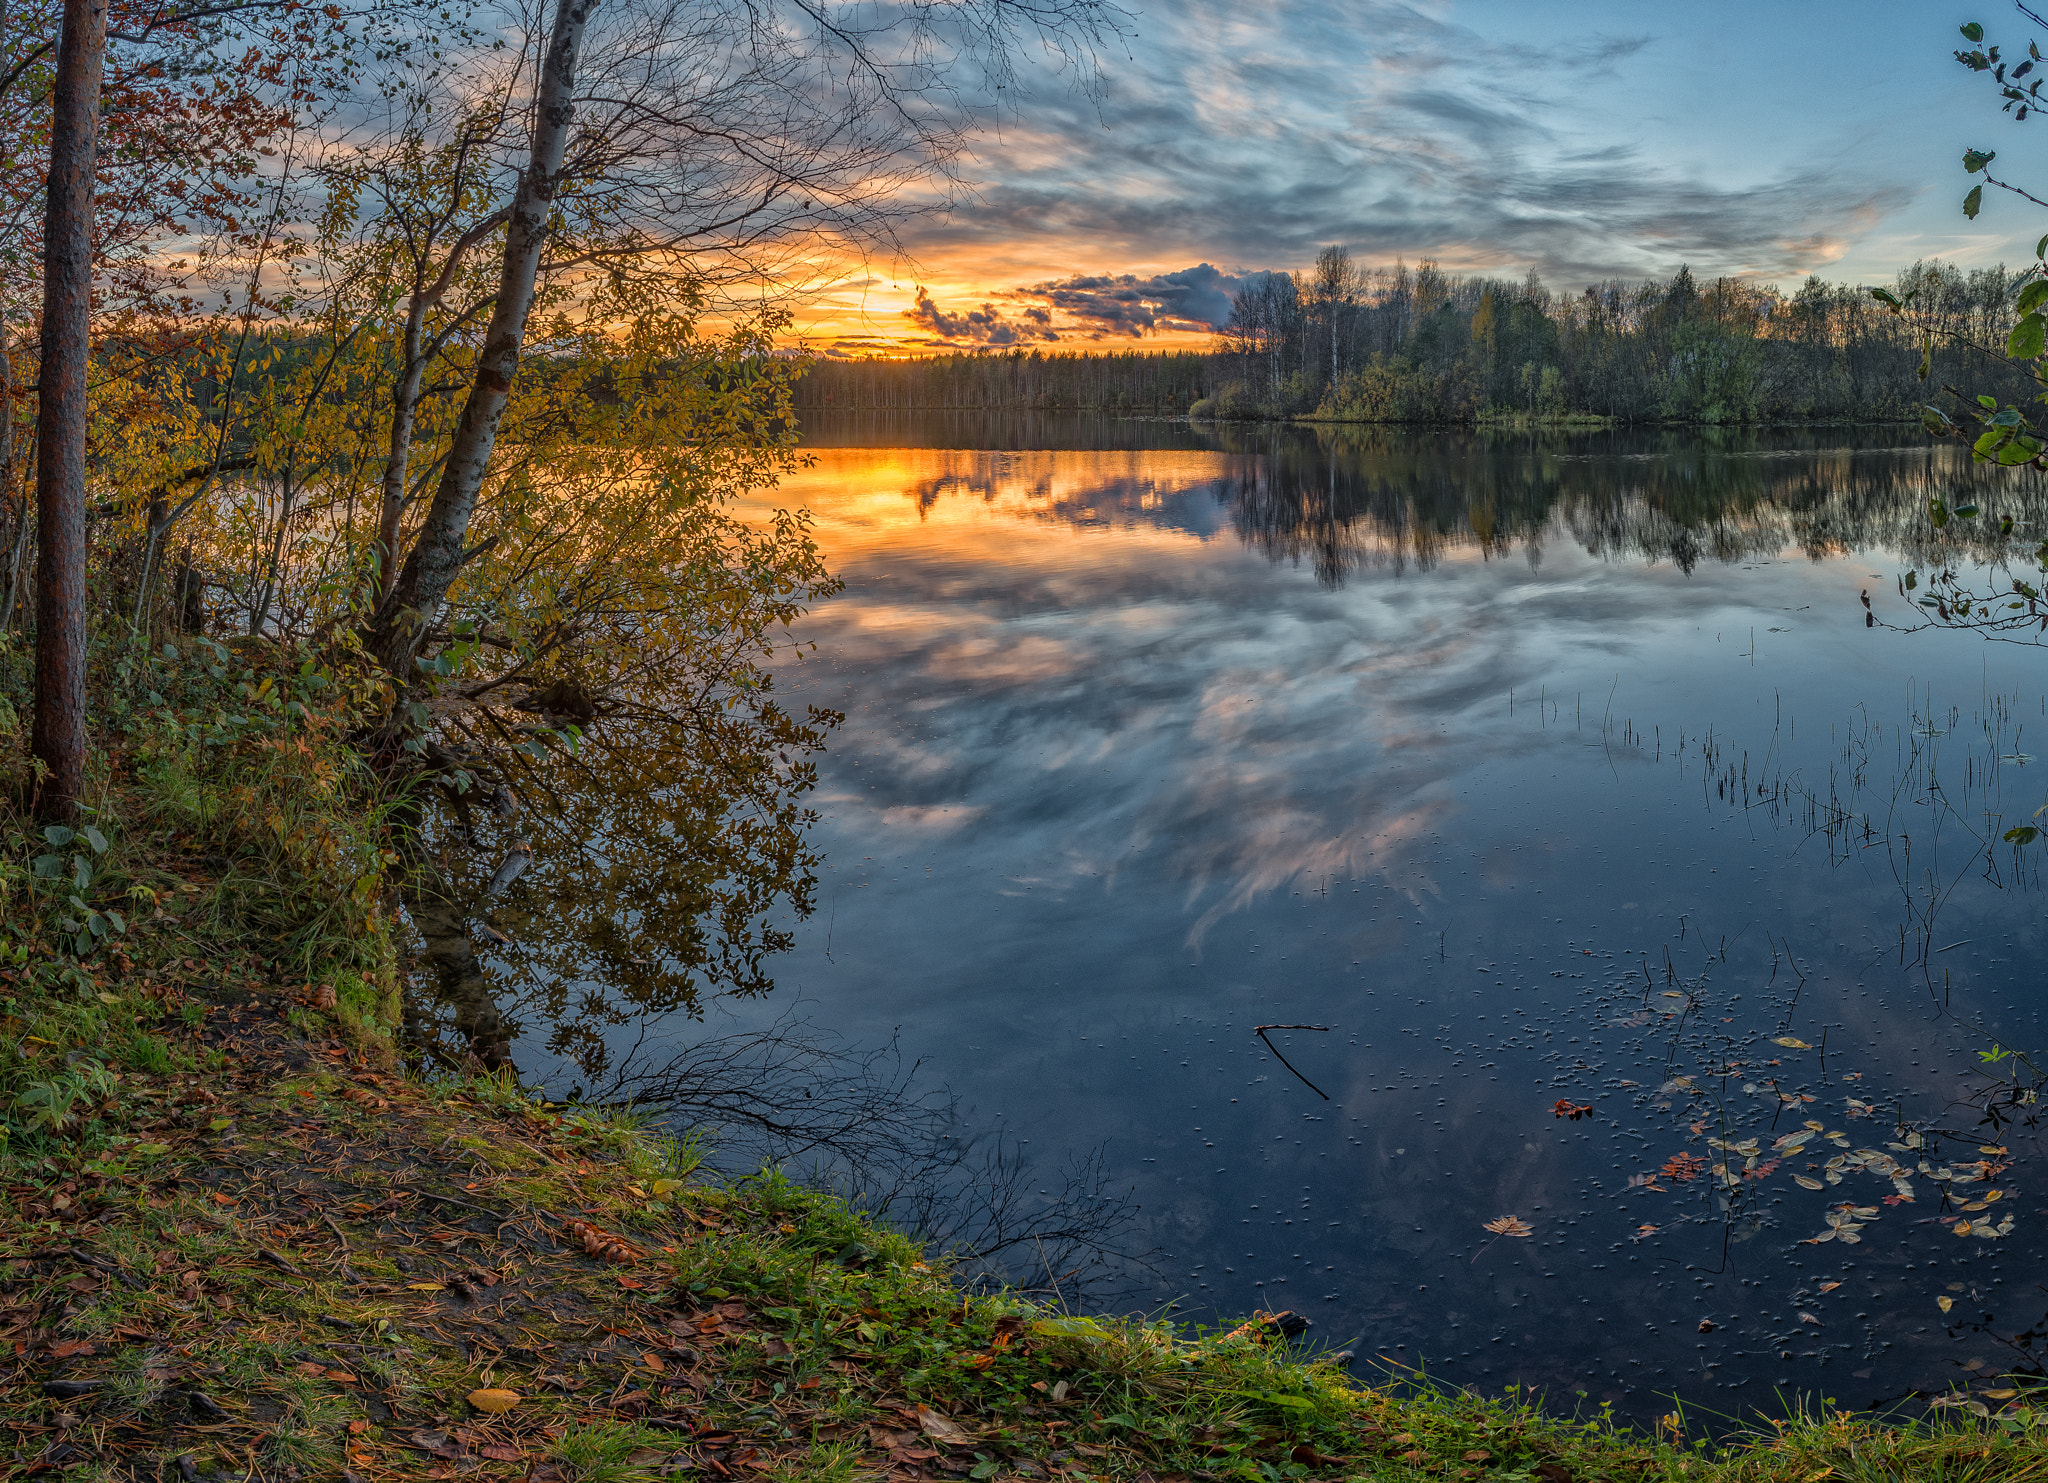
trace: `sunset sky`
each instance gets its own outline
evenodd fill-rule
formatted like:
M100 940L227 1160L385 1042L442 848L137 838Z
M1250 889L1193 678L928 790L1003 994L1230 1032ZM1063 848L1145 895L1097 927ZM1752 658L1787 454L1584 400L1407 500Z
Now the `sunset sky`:
M969 208L912 227L902 256L846 266L799 317L802 341L830 354L1032 344L1061 349L1153 349L1204 344L1242 274L1307 267L1322 244L1343 242L1366 267L1434 256L1449 270L1517 277L1533 266L1554 290L1691 269L1791 285L1808 275L1880 283L1917 258L1941 256L1965 265L2028 260L2048 214L2006 196L1971 223L1961 216L1963 148L1994 148L2022 182L2041 156L2039 131L1999 113L1991 85L1954 62L1958 23L1975 18L2019 52L2034 29L2007 6L1871 0L1786 5L1737 0L1685 5L1596 0L1286 1L1158 0L1137 10L1130 47L1109 57L1099 99L1041 68L1018 114L984 135L970 170L979 198Z

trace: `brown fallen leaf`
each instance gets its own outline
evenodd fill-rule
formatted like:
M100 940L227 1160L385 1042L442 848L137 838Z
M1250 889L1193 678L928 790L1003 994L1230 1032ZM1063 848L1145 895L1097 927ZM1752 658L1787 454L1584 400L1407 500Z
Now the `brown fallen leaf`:
M445 1432L421 1430L411 1433L409 1439L412 1444L440 1458L451 1460L458 1459L464 1455L463 1448Z
M479 1455L492 1460L504 1462L517 1462L525 1455L517 1448L500 1443L481 1444L477 1449Z
M522 1396L510 1390L497 1388L482 1388L469 1393L467 1400L473 1408L486 1414L496 1415L508 1412L520 1402Z
M641 1355L641 1363L647 1368L657 1373L664 1372L667 1367L661 1357L650 1352Z
M938 1441L950 1443L962 1443L971 1440L971 1434L962 1429L950 1419L919 1402L914 1410L919 1428L927 1435Z
M78 1356L91 1356L96 1352L90 1342L79 1340L63 1340L51 1344L49 1354L54 1358L66 1358Z

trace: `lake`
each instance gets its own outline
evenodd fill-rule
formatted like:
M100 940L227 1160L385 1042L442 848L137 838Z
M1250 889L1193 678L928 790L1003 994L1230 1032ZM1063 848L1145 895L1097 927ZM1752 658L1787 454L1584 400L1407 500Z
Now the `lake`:
M1484 1390L1522 1383L1647 1418L1682 1400L1718 1412L1777 1408L1780 1390L1866 1407L1920 1392L1996 1391L2001 1374L2038 1370L2044 1228L2031 1055L2042 1047L2040 850L1999 841L2047 801L2048 656L2027 645L1922 630L1900 575L1986 557L1992 518L2048 531L2040 480L1982 473L1906 429L1548 435L1210 428L1170 422L938 416L811 426L812 465L757 503L805 507L846 591L815 609L777 673L785 705L835 710L802 835L817 876L808 915L772 901L744 958L756 998L690 994L630 988L683 938L699 964L720 924L647 890L592 928L589 851L544 849L494 920L510 937L442 976L503 1056L559 1092L702 1043L808 1026L842 1050L898 1046L875 1085L948 1090L944 1138L982 1152L952 1168L950 1193L1041 1202L1075 1191L1127 1251L1120 1305L1205 1321L1291 1307L1364 1378L1391 1364ZM1020 1280L1084 1280L1040 1249L1006 1253ZM826 1093L804 1065L760 1074L778 1098ZM1932 529L1929 496L1982 502L1985 516ZM695 859L701 835L661 835L654 853Z

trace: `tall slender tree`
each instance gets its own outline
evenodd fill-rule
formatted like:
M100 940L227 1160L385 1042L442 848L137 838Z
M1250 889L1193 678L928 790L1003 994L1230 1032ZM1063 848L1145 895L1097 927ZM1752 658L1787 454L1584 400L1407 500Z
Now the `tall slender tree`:
M33 756L41 766L37 807L46 818L75 819L83 789L86 740L85 479L93 250L93 201L103 59L107 34L108 0L66 0L57 56L44 231L44 299L39 384L37 486L39 547Z

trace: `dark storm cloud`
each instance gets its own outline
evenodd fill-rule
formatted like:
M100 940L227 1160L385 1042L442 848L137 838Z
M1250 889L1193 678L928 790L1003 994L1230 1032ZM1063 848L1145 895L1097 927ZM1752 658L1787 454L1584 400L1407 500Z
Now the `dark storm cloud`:
M1231 270L1208 264L1305 264L1323 243L1344 242L1367 261L1434 255L1461 267L1534 267L1559 284L1669 272L1684 260L1698 272L1785 276L1817 269L1840 253L1845 238L1905 201L1909 193L1828 160L1752 182L1713 182L1645 157L1637 148L1573 135L1574 90L1627 65L1654 42L1642 36L1580 38L1542 49L1507 47L1406 4L1281 5L1254 18L1221 0L1191 0L1170 32L1151 33L1099 102L1046 87L1033 102L1026 127L986 146L982 189L974 208L922 228L912 251L957 257L980 248L1040 241L1098 261L1202 260L1214 280L1172 284L1181 274L1076 278L1020 290L1104 334L1138 334L1169 321L1213 326L1224 313Z
M1090 334L1138 336L1158 328L1204 331L1221 329L1230 319L1233 295L1248 280L1264 276L1227 274L1207 262L1182 270L1140 278L1136 275L1088 275L1016 289L1013 298L1040 302ZM1045 308L1026 312L1045 315Z
M963 313L948 313L919 285L913 308L902 313L935 343L1006 348L1038 341L1056 341L1060 337L1052 328L1051 314L1042 308L1027 308L1020 317L1023 323L1007 319L991 302Z

